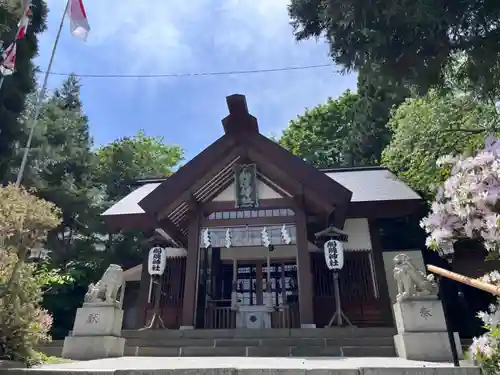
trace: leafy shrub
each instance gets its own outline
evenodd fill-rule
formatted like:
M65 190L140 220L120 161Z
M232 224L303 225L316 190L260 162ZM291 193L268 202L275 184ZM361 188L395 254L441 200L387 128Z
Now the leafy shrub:
M9 185L0 189L0 342L0 358L28 362L34 353L33 348L41 342L50 340L48 333L52 325L52 316L46 311L40 308L40 303L42 299L42 284L46 282L35 273L35 265L24 262L29 251L45 242L48 231L58 226L60 222L60 211L52 204L38 198L22 188Z
M42 289L33 276L34 265L23 263L19 268L15 284L11 288L11 292L0 298L0 356L6 359L27 362L33 356L33 348L40 343L50 341L48 333L52 325L52 317L47 311L40 308L39 304L42 298ZM18 260L16 254L0 249L0 283L5 283L10 276L14 267Z

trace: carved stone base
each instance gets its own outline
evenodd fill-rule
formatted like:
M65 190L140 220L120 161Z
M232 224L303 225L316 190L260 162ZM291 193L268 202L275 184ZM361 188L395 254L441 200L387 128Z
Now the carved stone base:
M97 303L85 304L77 310L72 333L72 336L114 336L118 337L121 336L121 332L123 319L123 310L115 304Z
M441 301L435 296L426 296L424 297L412 297L396 303L393 306L398 334L394 336L396 351L398 356L410 360L446 362L452 362L452 357L451 348ZM457 352L460 359L463 356L458 333L454 333Z
M401 333L394 336L394 339L397 356L410 360L434 362L453 362L450 343L447 332L414 332L412 333ZM462 348L461 348L459 335L456 331L454 334L457 351L459 359L463 358Z
M395 320L398 333L413 332L439 332L447 330L441 301L435 296L429 296L427 297L415 297L406 299L401 302L396 302L393 306Z
M62 357L70 359L84 360L113 357L119 357L124 355L125 338L120 338L123 318L123 311L117 304L101 303L87 303L77 310L74 325L71 335L66 337L64 341Z
M124 354L125 342L125 338L110 336L69 336L65 338L61 357L74 360L88 360L115 357L122 357Z

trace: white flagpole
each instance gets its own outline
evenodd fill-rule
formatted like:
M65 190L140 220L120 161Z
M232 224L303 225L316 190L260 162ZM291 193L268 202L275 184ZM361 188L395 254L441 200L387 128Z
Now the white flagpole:
M64 10L53 46L49 62L44 78L41 90L39 91L35 107L35 111L28 137L24 151L22 161L17 176L16 182L16 186L19 187L21 183L23 177L27 162L28 156L30 150L35 127L37 126L40 114L42 104L47 86L48 80L53 63L57 47L60 37L62 29L68 9L70 0L67 0L66 5Z

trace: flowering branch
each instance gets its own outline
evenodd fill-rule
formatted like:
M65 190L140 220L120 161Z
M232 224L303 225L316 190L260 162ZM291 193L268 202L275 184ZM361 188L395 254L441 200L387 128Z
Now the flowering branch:
M500 255L500 212L499 208L500 196L500 142L494 137L490 136L485 139L485 148L474 157L455 157L447 156L438 160L438 166L452 165L451 175L439 190L435 201L431 207L431 213L421 221L421 225L429 235L426 241L426 245L444 255L455 252L453 246L458 240L467 238L480 240L491 254Z

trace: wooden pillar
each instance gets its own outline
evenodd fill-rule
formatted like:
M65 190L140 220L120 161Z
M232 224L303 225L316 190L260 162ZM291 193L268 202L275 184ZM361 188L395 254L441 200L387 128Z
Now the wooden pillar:
M384 324L393 326L394 322L389 292L383 258L383 249L381 245L379 228L375 219L369 219L369 227L370 239L372 247L372 253L377 281L381 306L383 310L382 316Z
M263 283L262 262L258 261L256 261L256 304L258 305L262 305L264 304L263 293Z
M301 328L315 328L313 310L313 292L312 277L310 261L310 255L308 249L307 226L307 220L305 212L297 208L295 213L296 233L297 265L299 301L299 308Z
M196 294L198 278L198 264L199 248L200 226L200 214L198 210L195 209L190 211L189 215L188 236L188 243L186 264L184 290L182 317L182 324L180 329L194 329L194 320L196 300Z

